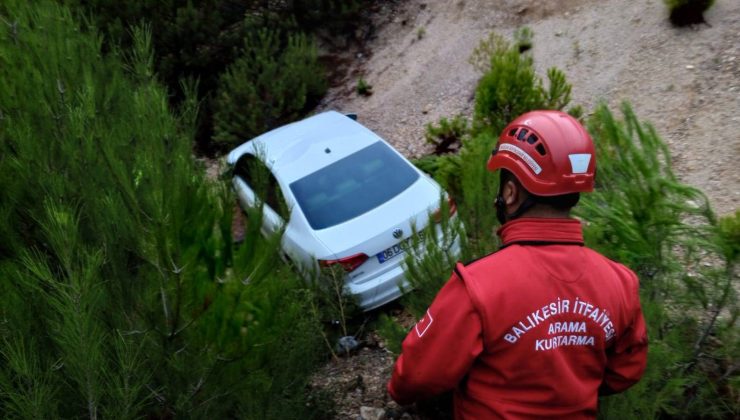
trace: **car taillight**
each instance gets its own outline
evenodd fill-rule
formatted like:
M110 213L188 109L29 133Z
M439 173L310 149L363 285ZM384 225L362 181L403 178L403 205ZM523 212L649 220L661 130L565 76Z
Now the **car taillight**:
M452 197L448 197L449 215L450 217L456 213L457 209L456 204L453 198ZM440 223L442 218L442 208L441 208L437 210L432 214L432 220L436 223Z
M343 267L346 272L352 272L365 262L369 258L365 253L360 253L351 256L335 260L318 260L319 264L323 267L329 267L334 265L339 264Z

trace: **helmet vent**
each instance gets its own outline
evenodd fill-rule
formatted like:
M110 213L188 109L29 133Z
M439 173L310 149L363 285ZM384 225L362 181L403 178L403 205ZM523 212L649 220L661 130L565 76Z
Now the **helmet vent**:
M524 140L528 131L527 129L522 128L519 132L518 136L517 137L518 140Z
M537 142L538 141L538 137L534 134L529 134L531 135L527 138L527 142L530 144L533 144Z
M540 155L544 156L546 155L546 151L545 148L542 143L540 143L536 145L535 148Z
M516 133L517 129L518 128L514 128L509 131L509 136L510 136L514 137Z

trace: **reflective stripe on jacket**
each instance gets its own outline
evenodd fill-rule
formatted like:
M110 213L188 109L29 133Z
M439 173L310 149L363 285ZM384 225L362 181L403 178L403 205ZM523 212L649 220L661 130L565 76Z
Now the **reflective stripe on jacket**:
M387 390L395 401L406 404L450 390L455 389L455 417L461 419L565 417L570 418L592 418L596 416L598 393L622 392L639 380L645 368L647 352L647 335L638 295L638 279L632 271L584 246L580 222L573 219L546 219L522 218L505 224L498 232L504 244L503 249L465 266L458 264L453 275L439 293L425 315L410 332L404 342Z

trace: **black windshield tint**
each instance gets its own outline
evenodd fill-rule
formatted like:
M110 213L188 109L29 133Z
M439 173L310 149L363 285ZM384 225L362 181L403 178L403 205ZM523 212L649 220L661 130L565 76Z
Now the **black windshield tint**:
M377 142L359 151L290 184L290 188L312 228L318 230L337 225L373 209L396 196L415 182L419 175L412 167L382 142Z

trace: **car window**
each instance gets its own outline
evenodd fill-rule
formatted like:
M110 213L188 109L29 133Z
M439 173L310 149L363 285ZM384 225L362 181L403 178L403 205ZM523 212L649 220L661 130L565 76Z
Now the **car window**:
M371 210L401 193L418 179L419 175L408 163L382 142L377 142L336 162L290 184L290 189L312 228L318 230L337 225Z
M234 170L234 175L242 178L262 201L285 220L289 218L288 208L286 204L278 183L274 176L264 163L252 154L245 154L236 162Z

